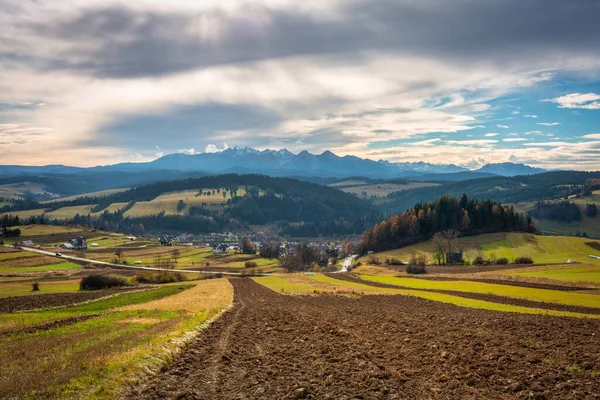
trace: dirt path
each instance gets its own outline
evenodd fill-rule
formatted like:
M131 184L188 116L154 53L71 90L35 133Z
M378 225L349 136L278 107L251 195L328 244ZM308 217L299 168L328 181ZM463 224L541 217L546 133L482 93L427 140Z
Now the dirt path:
M235 292L234 307L208 329L202 337L192 344L167 368L144 386L133 389L128 398L135 399L405 399L439 398L446 399L515 398L600 399L600 382L596 375L600 368L600 321L581 319L533 316L468 309L405 296L366 296L356 299L329 295L296 297L280 295L247 279L231 279Z

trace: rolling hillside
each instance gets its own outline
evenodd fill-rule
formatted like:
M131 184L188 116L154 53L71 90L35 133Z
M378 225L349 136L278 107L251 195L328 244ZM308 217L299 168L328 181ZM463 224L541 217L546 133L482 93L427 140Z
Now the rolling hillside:
M572 236L583 233L592 238L600 239L600 216L590 217L584 212L586 205L593 203L600 207L600 190L596 190L591 195L579 198L572 198L568 200L577 205L581 213L581 220L568 222L562 221L554 221L546 219L535 219L536 225L539 231L546 234L561 235L568 235ZM535 207L536 201L525 202L510 204L518 211L528 213ZM556 203L563 201L563 199L559 199L549 201Z
M501 258L505 257L511 262L517 257L526 256L531 257L535 264L563 264L570 260L576 262L600 265L600 260L588 257L594 255L600 256L600 250L592 247L587 243L597 243L600 247L600 242L584 238L557 236L542 236L525 233L512 233L501 232L467 237L458 238L458 249L462 250L465 259L471 261L477 256ZM429 262L433 263L434 245L432 241L428 241L390 251L376 253L375 256L382 261L391 257L397 258L402 261L408 261L413 253L426 255Z

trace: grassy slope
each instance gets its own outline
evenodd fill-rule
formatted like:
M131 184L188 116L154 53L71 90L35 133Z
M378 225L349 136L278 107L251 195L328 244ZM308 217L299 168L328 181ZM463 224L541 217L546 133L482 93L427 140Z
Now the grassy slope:
M551 267L544 266L540 267L520 268L511 270L499 271L494 272L494 274L539 278L549 279L567 282L575 282L600 284L600 265L588 265L566 264L561 266Z
M352 193L362 197L364 191L369 199L371 196L380 197L386 197L389 193L431 186L439 186L439 184L422 182L410 182L406 184L384 183L371 184L346 187L340 190L348 193Z
M70 280L66 281L51 281L40 283L40 291L33 293L31 282L4 283L0 285L0 298L16 296L25 296L35 294L60 293L71 292L75 292L79 290L79 280Z
M91 214L91 209L96 205L85 205L81 206L63 207L53 211L45 214L45 218L51 220L55 219L60 220L70 219L74 217L78 214L82 216L89 214Z
M521 233L495 233L459 238L459 248L463 250L466 258L470 260L479 255L487 257L494 255L498 258L505 257L512 261L515 257L524 256L532 257L536 264L563 263L570 259L574 261L590 263L600 265L600 260L590 259L589 255L600 255L598 251L585 244L591 239L557 236L543 236ZM408 261L413 251L427 255L431 263L433 259L434 246L431 240L414 245L375 254L381 260L390 257L396 257L403 261Z
M82 268L79 264L69 263L58 263L56 264L47 265L39 266L17 267L11 267L8 265L0 264L0 274L28 273L35 272L60 271Z
M587 203L595 203L600 207L600 191L594 191L592 195L581 198L573 198L569 200L574 203L581 209L582 220L569 223L547 220L536 220L536 225L540 231L547 234L560 235L573 235L585 232L589 236L595 238L600 238L600 215L593 218L588 217L583 211ZM526 213L534 208L536 202L521 202L523 203L510 204L518 211ZM560 202L565 200L555 200L552 202Z

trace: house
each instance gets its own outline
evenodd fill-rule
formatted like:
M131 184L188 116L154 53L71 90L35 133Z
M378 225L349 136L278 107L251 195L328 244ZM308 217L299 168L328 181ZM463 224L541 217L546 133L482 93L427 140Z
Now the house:
M75 238L71 239L66 243L60 246L61 248L69 250L84 250L88 248L86 239L83 237L78 237L80 238Z
M31 240L25 240L21 242L21 245L29 247L31 247L35 246L33 241Z
M172 242L170 238L166 236L161 236L159 239L160 244L163 246L171 246L172 244Z
M213 249L213 254L223 254L227 253L228 249L228 248L227 244L221 243L222 244L217 244Z

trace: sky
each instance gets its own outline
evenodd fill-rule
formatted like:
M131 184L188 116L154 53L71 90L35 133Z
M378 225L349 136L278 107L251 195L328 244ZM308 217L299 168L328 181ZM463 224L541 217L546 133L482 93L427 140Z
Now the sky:
M232 146L333 153L394 162L421 161L477 168L485 164L510 161L554 169L600 170L600 1L594 0L252 0L180 0L171 2L156 0L0 0L0 164L40 165L55 164L90 166L130 161L149 161L167 154L214 152Z

